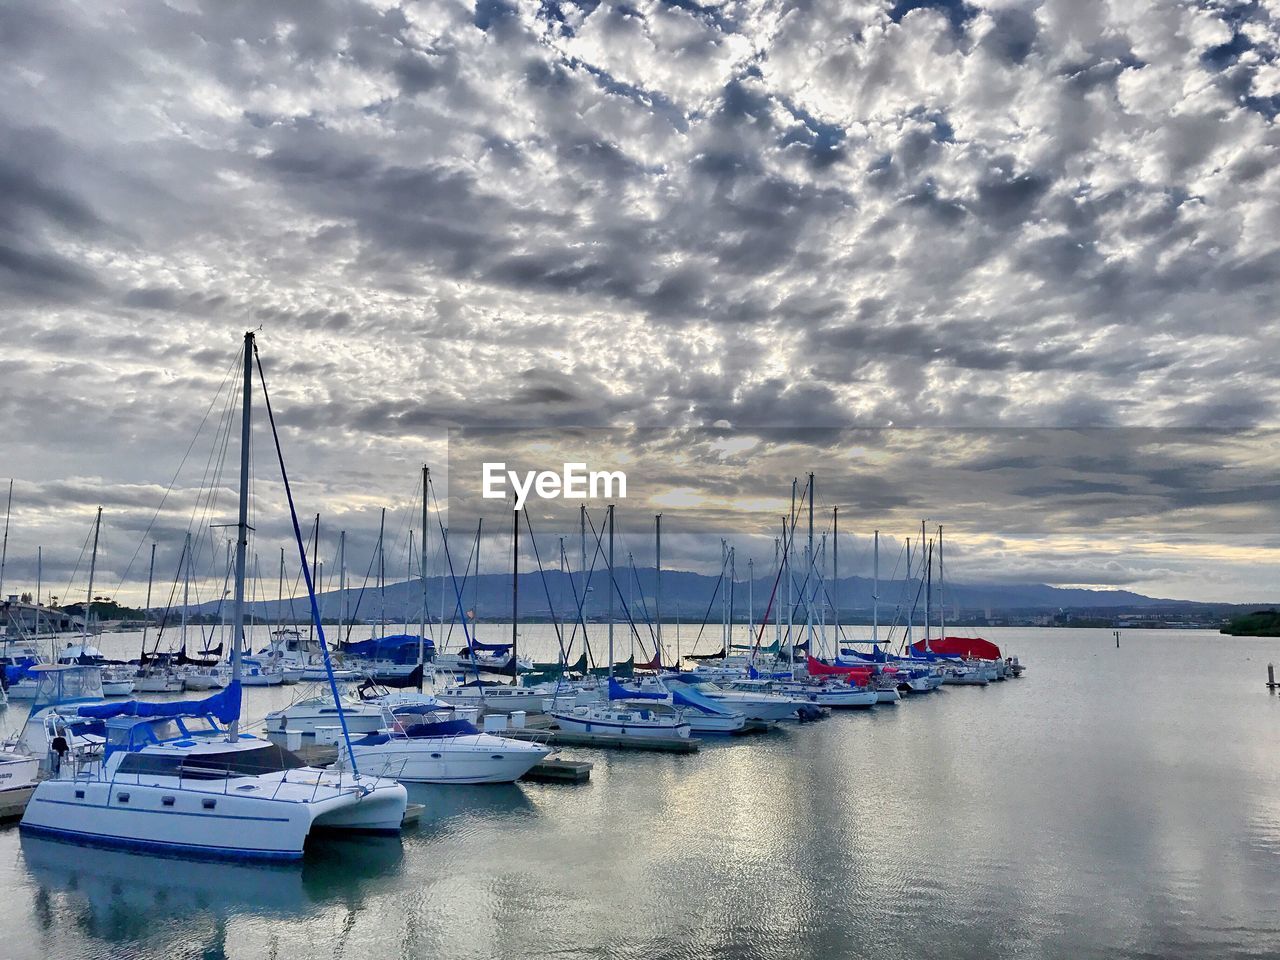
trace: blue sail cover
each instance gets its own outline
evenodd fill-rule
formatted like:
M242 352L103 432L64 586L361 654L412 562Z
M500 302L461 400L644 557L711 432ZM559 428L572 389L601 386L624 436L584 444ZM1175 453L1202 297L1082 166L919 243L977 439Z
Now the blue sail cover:
M220 723L228 724L239 718L241 705L241 686L239 681L233 681L221 691L211 697L194 701L153 702L132 700L116 703L91 704L79 707L77 711L79 716L96 719L106 719L119 716L131 716L144 718L203 717L213 715Z
M341 649L345 656L360 659L380 659L403 665L417 662L418 636L402 634L341 644ZM433 641L428 638L422 638L424 652L435 649Z
M611 677L609 681L609 700L632 699L654 700L665 701L667 694L655 692L631 690L622 686L617 680Z
M487 652L504 653L508 652L512 649L512 645L508 643L504 644L488 644L472 640L469 646L471 650Z
M673 703L693 707L703 713L715 716L734 716L737 712L691 687L680 685L672 689Z
M6 684L10 684L19 681L28 674L28 668L33 665L40 662L34 658L27 658L16 664L5 665L4 670L4 676Z

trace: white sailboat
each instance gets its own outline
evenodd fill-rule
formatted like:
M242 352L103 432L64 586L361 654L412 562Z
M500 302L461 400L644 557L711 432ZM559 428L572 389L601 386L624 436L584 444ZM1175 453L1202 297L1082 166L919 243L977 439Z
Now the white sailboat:
M244 612L245 559L248 537L249 440L254 334L245 333L240 475L232 643L232 681L224 691L200 702L87 704L75 709L77 719L103 723L107 734L102 759L63 764L55 777L39 783L22 819L22 831L88 844L134 847L202 857L260 859L297 859L309 835L316 828L397 832L407 808L407 791L395 781L309 768L288 751L239 730Z

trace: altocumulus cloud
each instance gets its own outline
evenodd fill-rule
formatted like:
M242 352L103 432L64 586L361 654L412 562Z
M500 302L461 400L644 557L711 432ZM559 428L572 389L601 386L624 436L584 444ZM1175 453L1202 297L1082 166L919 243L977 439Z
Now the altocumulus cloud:
M199 2L76 4L55 1L0 10L0 321L4 328L0 413L11 426L0 471L20 476L44 543L56 542L50 510L97 502L102 481L137 491L164 480L222 377L240 329L263 325L286 421L315 508L369 526L374 488L387 499L418 460L443 457L442 429L451 425L824 427L818 447L852 426L1024 426L1265 427L1273 424L1280 198L1275 119L1280 107L1280 2L932 0L768 2ZM1010 488L1061 496L1040 474Z

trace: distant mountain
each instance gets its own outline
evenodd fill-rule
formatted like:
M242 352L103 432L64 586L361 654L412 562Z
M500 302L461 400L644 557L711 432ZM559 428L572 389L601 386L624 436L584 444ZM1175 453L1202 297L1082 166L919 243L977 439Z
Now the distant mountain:
M984 584L948 583L944 591L948 621L1067 611L1082 613L1229 610L1233 605L1153 598L1129 591L1054 587L1046 584ZM714 576L682 571L664 571L662 607L664 620L719 621L728 583ZM551 571L520 574L519 583L519 615L529 619L549 619L553 612L561 620L575 619L583 577ZM388 583L384 598L375 585L346 590L346 617L353 620L418 621L422 602L421 580ZM509 620L512 607L511 575L485 574L462 583L461 610L472 611L482 620ZM656 608L654 568L642 568L624 577L619 569L619 585L613 599L615 615L621 620L629 608L634 620L652 619ZM871 617L874 581L863 577L848 577L825 585L828 612L837 598L843 621ZM905 611L915 604L917 622L922 616L926 591L918 580L880 581L880 619L884 624L905 618ZM734 583L731 593L735 618L746 619L750 596L757 621L769 607L775 581L772 577ZM248 612L257 619L306 620L309 613L306 597L247 603ZM443 587L445 619L455 616L459 603L453 581L432 576L426 584L430 618L440 619ZM607 576L600 571L590 576L583 616L598 620L608 614ZM338 617L342 609L338 590L328 590L318 596L325 619ZM785 616L786 588L782 583L771 604ZM217 601L192 608L203 613L217 613ZM797 577L795 618L803 619L799 605L800 583ZM935 619L939 598L935 583L934 601Z

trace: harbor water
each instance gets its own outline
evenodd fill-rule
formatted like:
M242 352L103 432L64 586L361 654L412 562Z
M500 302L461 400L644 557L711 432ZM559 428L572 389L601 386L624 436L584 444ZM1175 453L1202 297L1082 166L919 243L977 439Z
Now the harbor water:
M1025 678L981 687L957 687L766 734L706 742L694 755L565 750L596 765L589 784L410 788L426 814L399 839L318 840L300 865L267 867L201 863L92 849L21 836L15 824L0 828L0 958L176 958L690 958L1031 958L1270 957L1280 953L1280 700L1265 689L1266 664L1280 659L1280 640L1230 638L1203 631L1123 631L1119 650L1110 630L984 629L983 633L1029 666ZM303 693L298 687L246 690L246 716L252 721ZM548 659L556 647L551 627L522 626L522 652ZM97 642L109 656L136 656L137 638L107 635ZM26 706L13 703L3 723L19 726Z

